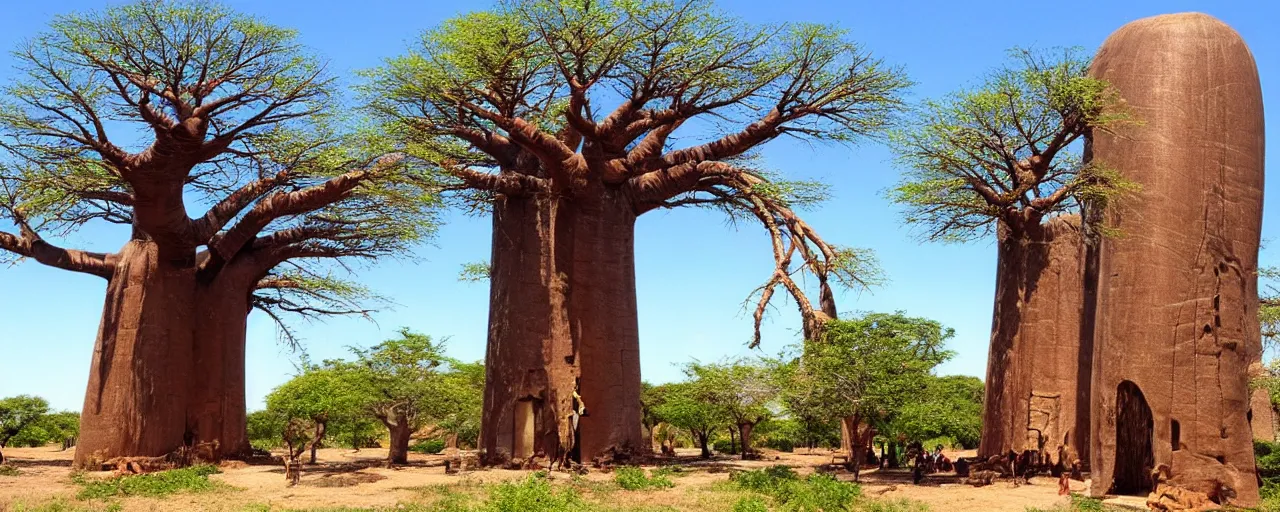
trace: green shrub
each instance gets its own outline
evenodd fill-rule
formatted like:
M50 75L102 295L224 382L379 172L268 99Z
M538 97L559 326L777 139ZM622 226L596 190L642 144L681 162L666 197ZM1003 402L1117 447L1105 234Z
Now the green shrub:
M761 470L747 471L730 476L733 483L742 489L756 492L772 497L785 511L810 512L846 510L861 495L859 486L852 483L842 482L829 475L815 474L801 480L791 467L778 465Z
M199 465L186 468L141 475L123 476L100 480L86 480L80 475L73 476L73 482L83 487L77 495L77 499L100 499L119 496L136 496L161 497L185 491L190 492L203 492L216 489L219 484L208 480L208 475L219 473L218 469L211 465Z
M712 449L716 452L724 454L737 454L737 444L728 439L720 439L712 442Z
M873 500L865 499L856 503L850 510L858 512L929 512L928 506L922 503L905 499L893 500Z
M1261 496L1265 502L1270 501L1280 505L1280 443L1274 443L1258 440L1254 440L1255 459L1258 475L1262 481ZM1280 506L1269 509L1264 505L1264 510L1280 510Z
M507 482L496 485L489 491L489 500L481 510L485 512L585 512L590 509L577 493L572 489L566 488L557 492L545 478L532 476L518 483Z
M445 443L443 440L435 439L421 440L409 447L409 450L414 452L426 454L437 454L442 452L445 447Z
M87 505L74 503L61 498L58 498L36 504L29 504L22 502L14 503L11 508L12 512L119 512L123 507L118 503L112 503L105 506L92 507Z
M0 476L17 476L21 473L16 467L9 465L0 465Z
M731 512L768 512L768 508L765 500L758 496L748 496L739 499L735 504Z
M791 438L770 438L766 440L765 445L768 448L783 452L794 452L795 444Z
M658 474L656 471L651 477L647 477L644 469L639 467L627 466L619 467L614 471L614 479L618 486L626 490L660 489L673 487L674 483L668 478L666 474Z

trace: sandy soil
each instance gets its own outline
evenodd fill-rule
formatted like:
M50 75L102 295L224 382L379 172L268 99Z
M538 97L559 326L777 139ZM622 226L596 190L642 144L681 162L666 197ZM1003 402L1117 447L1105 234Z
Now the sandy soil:
M179 494L161 499L130 498L121 502L125 511L242 510L250 506L268 506L273 509L327 507L391 507L404 502L430 502L441 497L441 486L457 492L479 492L478 484L520 479L529 472L495 469L445 475L442 456L411 455L410 466L394 469L379 467L386 450L323 449L319 453L319 464L305 467L299 486L286 488L282 466L226 464L221 474L210 477L235 489L208 494ZM980 488L958 484L952 474L929 475L921 485L912 485L908 471L872 471L862 472L863 490L868 495L916 500L927 504L931 510L944 512L987 511L1023 512L1028 507L1050 508L1068 501L1058 495L1054 478L1035 478L1030 485L1015 486L1006 481ZM696 450L681 452L686 474L673 479L677 487L661 491L635 492L606 490L609 503L619 505L668 505L684 511L723 507L724 494L712 491L714 485L728 479L728 471L733 468L750 469L785 463L805 475L816 467L831 462L830 452L769 453L764 460L749 461L721 458L705 461L696 459ZM56 447L38 448L12 448L4 451L21 473L13 477L0 476L0 511L9 510L16 503L36 504L55 499L73 500L77 487L70 482L72 451L61 451ZM612 474L592 470L576 484L586 486L612 482ZM568 483L570 475L555 472L551 478ZM1073 490L1082 490L1085 484L1072 481ZM88 473L87 477L105 477L111 473ZM852 475L839 474L840 479L852 480Z

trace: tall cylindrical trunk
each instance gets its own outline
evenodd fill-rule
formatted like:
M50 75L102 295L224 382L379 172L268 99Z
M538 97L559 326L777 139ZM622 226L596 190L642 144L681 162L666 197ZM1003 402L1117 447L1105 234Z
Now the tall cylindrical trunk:
M250 450L247 433L245 382L245 360L247 317L250 310L249 299L257 276L235 263L223 268L217 277L199 287L195 317L193 378L187 418L189 428L197 445L215 448L209 456L216 460L247 455Z
M701 457L705 459L712 457L709 440L709 433L704 433L702 434L695 434L695 437L699 443L701 450Z
M486 380L479 447L485 464L501 464L512 458L517 434L523 434L531 426L514 424L518 420L533 421L534 449L553 457L562 457L574 441L570 420L579 357L570 334L565 296L568 251L558 241L565 224L560 214L565 203L546 196L499 196L494 202L490 287L490 312L485 371ZM535 400L535 415L517 417L515 410L521 400Z
M754 425L750 423L741 423L738 425L740 436L740 442L742 458L746 459L751 450L751 443L750 445L751 433Z
M1031 450L1055 453L1065 444L1075 452L1083 452L1087 436L1081 435L1081 424L1087 424L1088 411L1079 408L1082 387L1087 391L1092 357L1091 344L1082 344L1085 259L1085 242L1078 215L1056 217L1044 223L1031 219L1013 227L1002 223L999 230L997 285L984 408L983 436L979 451L982 456Z
M587 406L588 415L581 419L581 459L585 462L610 453L627 454L646 451L641 426L642 422L638 319L636 300L634 250L635 210L630 200L619 190L603 185L584 194L588 199L575 201L572 219L572 266L570 274L569 310L574 338L578 344L581 378L580 393Z
M402 417L396 419L395 423L387 423L389 434L389 451L388 460L389 464L407 464L408 460L408 449L412 430L407 419Z
M81 421L81 431L74 462L77 468L92 468L106 460L120 456L158 456L173 452L185 443L187 401L192 361L192 327L195 298L194 254L189 261L174 261L171 255L162 259L158 244L145 240L132 240L119 252L117 266L109 281L99 333L95 345Z

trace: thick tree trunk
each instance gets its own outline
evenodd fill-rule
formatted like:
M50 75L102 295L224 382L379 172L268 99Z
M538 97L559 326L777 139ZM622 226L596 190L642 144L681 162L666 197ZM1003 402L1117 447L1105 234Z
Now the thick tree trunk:
M574 443L570 421L578 364L578 354L570 333L565 295L568 250L561 250L558 235L564 230L563 203L547 197L516 197L500 196L494 201L489 328L486 358L486 381L479 446L485 464L501 464L512 458L517 434L525 431L527 425L515 425L517 403L522 400L534 400L534 450L555 457L563 457Z
M638 321L636 301L634 250L635 211L630 200L617 190L603 185L584 194L589 200L576 202L572 217L573 235L569 309L574 337L578 344L581 378L580 393L588 407L588 415L581 419L581 457L585 462L610 453L618 454L643 453L645 445L641 430L642 423Z
M709 444L709 434L695 434L695 436L698 441L700 445L701 451L701 457L705 459L711 458L712 454Z
M174 261L173 256L162 258L158 245L152 241L132 240L120 251L115 272L109 281L99 333L95 345L81 421L81 433L74 461L75 467L90 469L109 459L120 456L160 456L177 450L186 440L186 411L192 364L192 327L195 298L194 254L186 261Z
M256 267L238 262L225 266L211 282L201 284L198 291L194 338L194 363L190 404L187 413L188 425L196 444L216 447L212 459L243 457L250 452L247 434L245 384L245 347L250 295L259 276Z
M751 446L750 442L751 434L754 424L750 423L742 423L738 425L740 436L740 442L742 458L746 459L751 450Z
M998 229L998 255L995 297L984 398L983 425L978 453L982 457L1002 454L1022 447L1022 443L1016 442L1015 436L1026 437L1029 391L1022 397L1030 369L1021 364L1021 357L1027 350L1020 341L1024 309L1029 292L1034 292L1036 280L1044 265L1032 260L1043 251L1035 251L1021 226L1014 229L1002 222Z
M384 421L389 431L389 446L388 465L408 464L408 449L412 430L407 419L402 417L392 422Z

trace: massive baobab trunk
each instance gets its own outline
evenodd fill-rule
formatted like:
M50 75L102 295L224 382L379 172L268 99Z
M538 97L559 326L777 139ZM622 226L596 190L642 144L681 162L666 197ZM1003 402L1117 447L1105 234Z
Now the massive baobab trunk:
M188 392L192 365L192 327L195 298L194 253L184 261L162 251L156 242L135 238L118 253L113 275L109 279L105 304L92 360L74 463L77 468L91 468L105 460L119 456L160 456L174 451L185 443Z
M581 457L584 462L613 450L617 453L647 452L642 432L638 318L635 282L634 234L636 214L631 202L618 190L602 186L603 190L576 204L573 219L573 263L570 275L570 315L573 332L582 359L580 393L588 408L588 415L581 420Z
M989 456L1014 451L1035 450L1051 454L1064 444L1079 454L1088 453L1083 433L1088 430L1088 409L1079 414L1078 397L1088 396L1089 370L1092 354L1080 343L1085 249L1079 216L1056 217L1045 223L1033 221L1012 230L1005 223L1000 226L996 298L984 404L984 417L980 455Z
M196 303L193 362L193 371L187 417L193 444L212 444L213 452L205 455L217 459L247 455L250 449L247 436L245 384L245 361L247 318L251 308L250 299L260 275L254 266L239 261L226 266L209 282L199 284Z
M563 456L573 442L570 421L573 393L578 375L578 353L570 333L567 313L565 261L567 256L556 236L565 223L560 214L564 209L564 203L545 196L503 196L494 201L489 327L482 427L479 446L488 464L500 464L512 458L526 458L540 452L553 457Z
M1112 84L1143 124L1114 133L1095 133L1091 156L1142 187L1133 197L1107 207L1105 222L1124 236L1101 240L1094 336L1091 495L1125 491L1125 476L1144 463L1170 467L1169 484L1219 496L1219 501L1242 507L1257 506L1259 494L1248 414L1250 402L1248 372L1260 347L1257 286L1257 265L1264 190L1264 126L1262 94L1255 62L1246 44L1232 28L1205 14L1187 13L1144 18L1121 27L1101 46L1089 73ZM1133 456L1134 442L1151 447L1149 461Z

